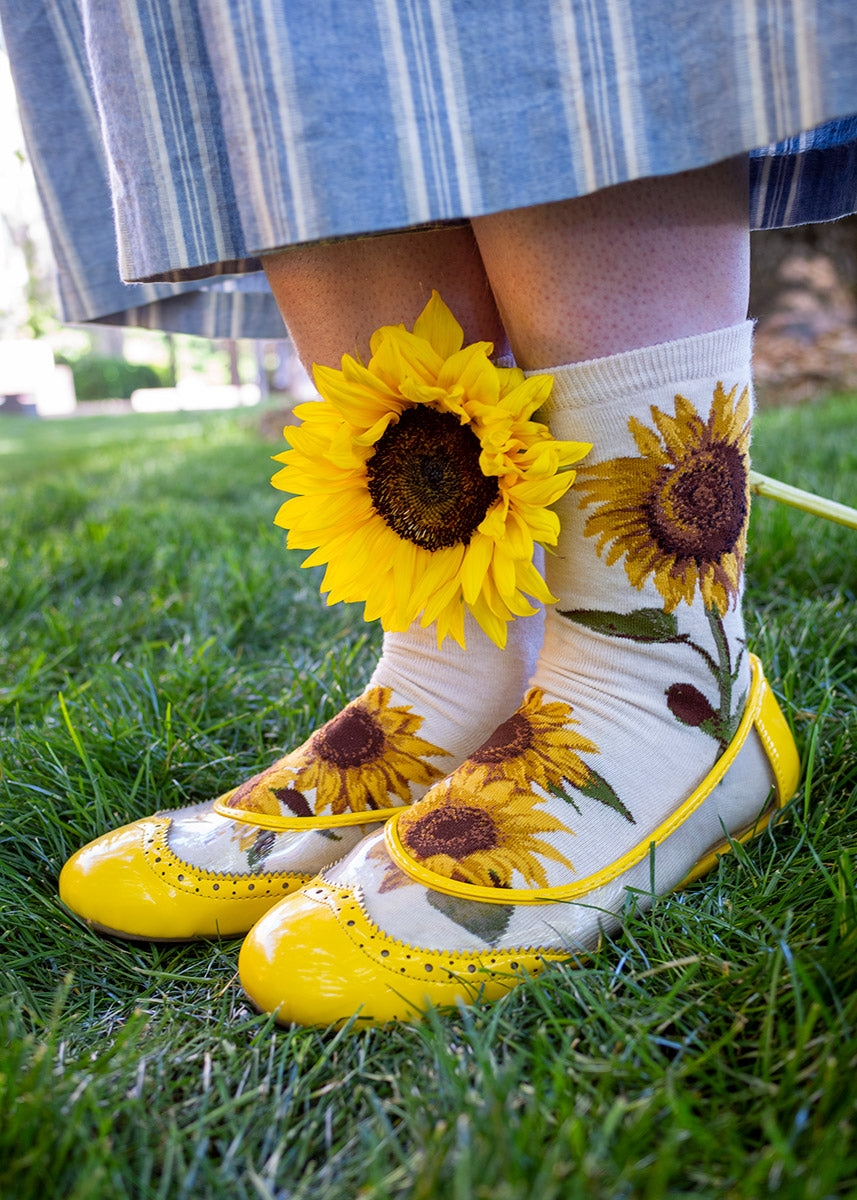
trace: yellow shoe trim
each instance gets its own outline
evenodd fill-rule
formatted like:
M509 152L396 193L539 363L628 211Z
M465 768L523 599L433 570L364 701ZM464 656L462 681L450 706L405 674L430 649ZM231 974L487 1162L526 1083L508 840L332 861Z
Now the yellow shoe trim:
M775 811L785 805L795 792L799 779L799 758L790 729L763 674L760 660L751 655L752 680L746 707L740 724L730 744L703 781L681 805L645 839L603 870L570 884L558 887L517 889L493 888L458 882L428 870L410 856L399 836L397 816L385 826L386 848L393 861L411 878L433 891L486 903L533 905L574 900L611 882L637 864L675 832L702 804L723 779L753 729L757 731L767 755L776 783L776 795L769 809L751 829L740 832L734 840L745 840L766 825ZM714 865L717 857L728 850L729 842L704 856L684 882L689 882Z
M168 815L146 818L142 844L143 856L150 870L169 886L212 900L280 898L314 878L316 873L273 872L263 873L223 873L197 867L178 857L169 846L168 835L171 821Z
M259 1010L275 1013L278 1022L319 1026L342 1025L356 1013L356 1026L419 1018L429 1004L439 1007L479 999L494 1000L506 994L527 976L536 977L552 962L567 961L570 953L529 947L471 952L422 949L394 939L370 919L362 905L360 889L329 884L320 879L276 907L254 927L242 947L239 962L242 987Z
M569 957L569 950L549 950L533 946L469 952L427 949L394 938L375 923L367 913L358 890L348 886L331 885L321 880L303 889L303 894L327 906L355 946L386 971L424 983L426 975L438 970L443 978L449 975L473 975L480 971L490 974L500 969L505 973L524 970L537 975L547 961L566 961Z
M280 900L310 880L311 875L292 873L227 874L198 868L178 857L168 845L169 814L160 814L117 828L79 849L63 867L59 881L60 900L73 913L98 930L131 940L191 940L202 937L245 934L255 922Z
M287 818L277 814L266 814L247 809L229 807L228 800L233 793L229 792L214 802L213 809L217 814L230 820L253 825L267 830L308 832L317 829L324 829L363 824L382 823L401 810L403 806L385 808L316 816Z

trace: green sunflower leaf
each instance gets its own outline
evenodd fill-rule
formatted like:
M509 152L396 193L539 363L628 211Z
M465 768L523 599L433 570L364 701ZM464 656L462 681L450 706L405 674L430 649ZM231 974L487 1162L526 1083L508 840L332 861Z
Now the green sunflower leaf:
M251 870L255 870L259 866L270 851L273 845L275 838L274 832L270 830L260 830L247 852L247 861Z
M548 783L547 791L558 799L562 800L572 806L579 815L581 811L579 806L572 796L571 796L560 786Z
M622 802L615 791L603 776L589 767L589 776L582 784L575 784L576 789L584 795L596 800L617 812L631 823L635 823L635 819L628 808Z
M341 841L343 836L332 829L319 828L315 831L330 841Z
M721 747L724 751L730 740L729 730L718 715L708 720L703 721L698 725L699 730L719 743Z
M686 639L678 633L678 623L675 615L656 608L645 608L626 613L592 610L559 610L560 616L605 636L622 638L642 643L662 643L681 642Z
M512 905L503 905L474 901L429 890L427 896L429 904L458 925L472 933L488 944L492 944L504 934L514 909Z
M744 714L746 707L748 693L745 689L740 695L737 701L734 705L732 714L728 722L724 731L725 740L728 744L736 734Z

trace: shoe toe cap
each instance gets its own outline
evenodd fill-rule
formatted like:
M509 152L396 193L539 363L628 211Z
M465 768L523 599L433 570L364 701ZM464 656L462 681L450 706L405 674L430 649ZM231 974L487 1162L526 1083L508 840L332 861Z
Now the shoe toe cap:
M255 925L242 946L238 968L244 990L257 1009L274 1014L278 1023L314 1026L340 1026L356 1016L355 1027L421 1019L427 1008L455 1005L458 1001L498 998L520 981L522 970L537 975L544 966L541 957L508 951L476 955L424 950L394 940L369 921L353 893L317 881L279 903Z
M94 840L76 852L64 865L59 878L59 898L75 914L104 932L143 936L152 933L151 922L155 919L162 899L163 887L146 863L144 853L146 821L139 821L121 827Z
M185 897L155 872L147 856L146 845L155 829L155 820L145 819L121 827L98 838L77 851L62 868L59 881L59 898L69 909L99 931L129 938L158 939L180 938L189 935L175 925L175 912L171 921L169 913Z
M360 1010L369 1008L369 1015L357 1019L370 1023L379 1023L378 996L386 990L375 965L351 939L333 911L312 894L310 889L285 898L256 924L243 943L239 959L239 971L243 988L254 1005L262 1011L276 1014L278 1023L323 1026L342 1024Z
M234 936L244 932L297 881L288 876L244 879L204 873L175 859L163 846L169 818L154 816L126 825L104 835L77 851L63 867L59 882L60 900L73 912L99 931L132 940L183 941L201 937Z

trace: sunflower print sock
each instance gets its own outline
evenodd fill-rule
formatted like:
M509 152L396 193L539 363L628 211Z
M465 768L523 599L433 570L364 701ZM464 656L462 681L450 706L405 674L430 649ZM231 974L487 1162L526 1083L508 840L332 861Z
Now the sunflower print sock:
M557 601L547 612L544 647L525 702L461 765L400 818L396 831L406 856L436 874L482 889L560 888L598 874L648 837L705 778L734 735L744 708L751 675L741 610L749 501L750 324L557 370L550 406L541 412L555 437L590 441L594 447L569 493L556 505L561 527L556 552L546 559L546 580ZM423 888L389 858L382 839L372 839L329 875L335 883L358 883L369 915L390 935L412 944L440 949L559 945L588 928L590 938L604 918L571 906L483 904ZM720 818L730 830L753 821L767 800L770 779L761 755L747 754L741 771L722 786ZM672 838L677 883L705 847L688 845L686 863ZM621 888L609 903L620 909L625 898Z
M469 648L465 650L449 639L438 648L435 629L419 627L385 635L382 655L366 690L295 749L223 796L216 812L209 801L170 813L169 848L179 859L199 868L235 874L290 871L311 875L349 850L376 824L337 824L336 817L409 805L453 768L492 731L522 693L533 670L543 636L543 612L515 621L503 651L468 617L465 623ZM296 827L282 833L253 822L224 819L228 807L265 818L326 818L330 824L320 829Z

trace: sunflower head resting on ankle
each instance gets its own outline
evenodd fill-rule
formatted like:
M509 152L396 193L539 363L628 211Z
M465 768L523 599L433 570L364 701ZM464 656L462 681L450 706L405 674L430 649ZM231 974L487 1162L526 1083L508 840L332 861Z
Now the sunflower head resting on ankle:
M494 346L484 341L464 347L461 327L435 291L410 332L403 325L382 327L373 334L368 365L344 355L341 370L316 365L313 375L322 399L295 409L303 424L284 430L291 449L276 458L287 465L273 477L274 486L293 495L280 509L275 522L289 530L288 546L313 552L302 565L327 564L322 586L329 602L364 602L366 620L380 619L385 631L404 630L419 617L424 627L436 620L438 644L449 634L464 646L464 614L467 607L489 637L502 647L509 620L535 611L530 599L550 604L553 599L532 560L535 544L555 545L560 523L550 508L572 486L574 471L567 469L591 448L585 443L553 440L546 425L530 419L552 390L550 375L525 377L522 370L501 368L489 361Z

